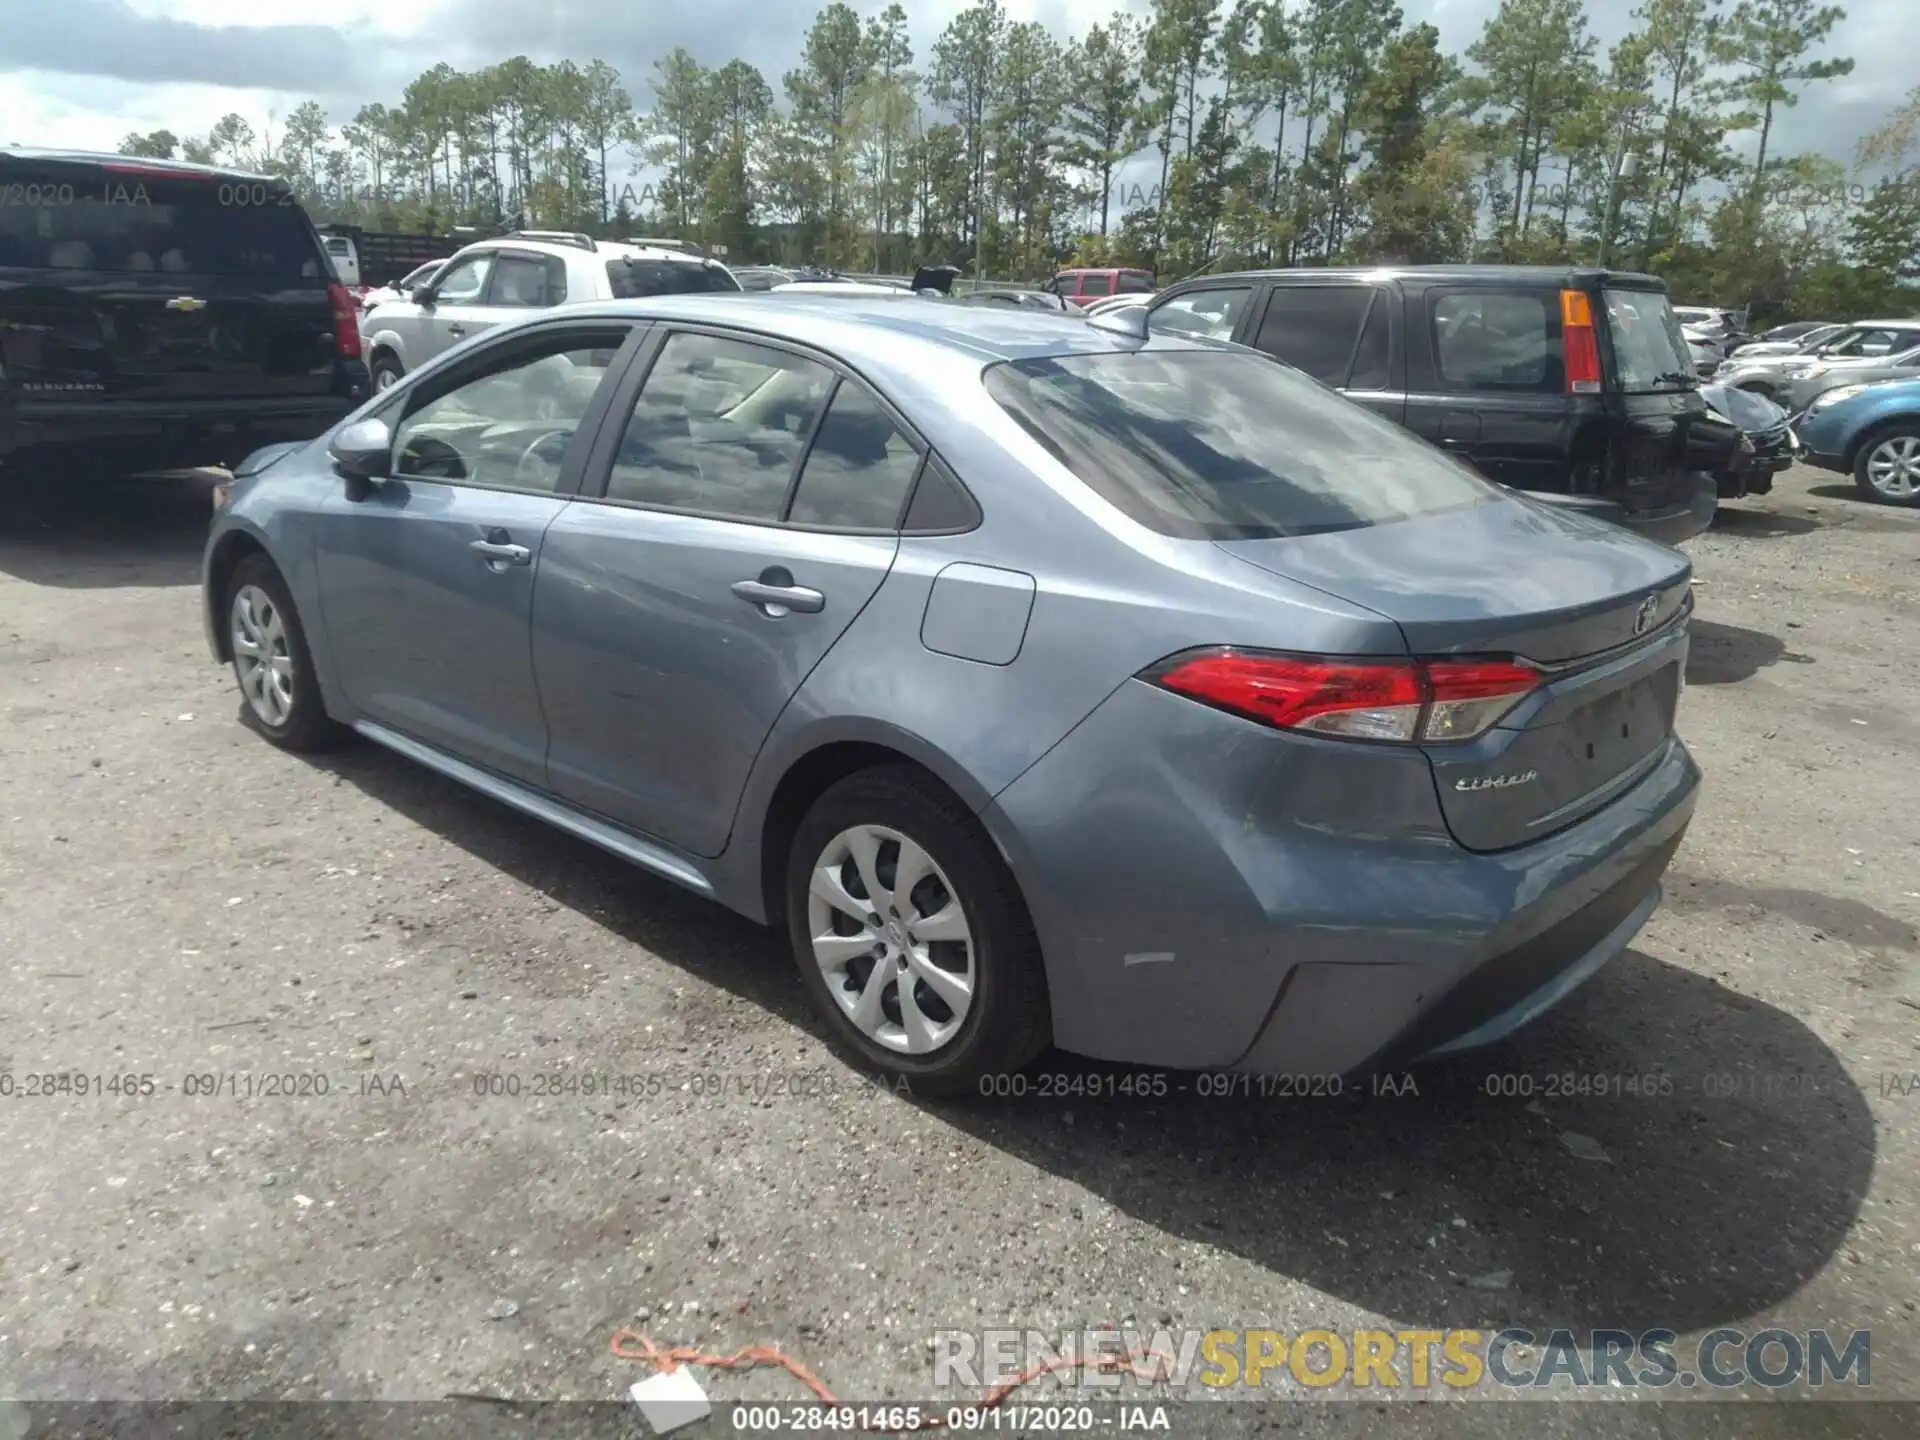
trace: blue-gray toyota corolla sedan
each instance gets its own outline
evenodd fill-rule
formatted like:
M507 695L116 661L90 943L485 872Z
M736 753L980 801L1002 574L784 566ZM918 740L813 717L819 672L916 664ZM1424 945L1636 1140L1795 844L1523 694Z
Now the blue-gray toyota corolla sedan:
M1047 1046L1152 1065L1328 1076L1488 1042L1541 1013L1623 948L1648 916L1694 807L1699 773L1673 729L1688 641L1690 566L1680 552L1521 499L1287 366L1247 350L1050 316L917 299L735 295L571 306L477 336L375 399L316 442L259 451L220 498L203 570L210 644L236 671L245 723L290 750L361 736L789 934L804 983L834 1033L862 1062L930 1089L971 1090Z

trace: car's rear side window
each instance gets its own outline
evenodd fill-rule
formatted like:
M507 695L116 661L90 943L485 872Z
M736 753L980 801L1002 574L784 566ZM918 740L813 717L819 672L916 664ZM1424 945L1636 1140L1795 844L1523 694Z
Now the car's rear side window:
M1327 385L1345 385L1363 325L1376 292L1366 285L1282 285L1273 288L1255 342L1257 348L1301 370Z
M1093 272L1085 275L1082 279L1082 288L1080 293L1087 296L1102 297L1112 293L1112 276L1105 272Z
M1146 273L1122 271L1119 276L1119 281L1116 293L1151 293L1154 288L1152 280Z
M1259 538L1359 528L1458 508L1497 498L1498 489L1398 427L1287 367L1255 354L1206 349L1147 350L1002 362L984 372L987 391L1028 433L1079 479L1137 521L1165 534L1210 538Z
M332 269L293 197L264 182L218 177L174 179L68 166L37 167L10 165L0 169L0 268L235 277L297 287L323 287L333 279Z
M1451 389L1562 392L1564 365L1559 336L1558 295L1476 288L1435 294L1431 307L1434 353L1441 380Z
M727 292L739 292L742 287L729 271L720 266L693 262L616 258L606 262L612 298L627 299L673 294Z
M894 425L871 394L854 382L842 379L816 431L804 462L787 518L793 523L841 528L890 530L898 528L920 461L920 455Z

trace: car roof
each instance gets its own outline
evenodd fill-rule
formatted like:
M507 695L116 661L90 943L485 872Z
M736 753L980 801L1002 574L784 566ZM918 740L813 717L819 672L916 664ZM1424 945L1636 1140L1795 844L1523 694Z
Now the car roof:
M1198 287L1213 281L1305 277L1345 280L1373 280L1403 277L1448 279L1484 283L1619 284L1633 288L1666 288L1664 281L1652 274L1573 266L1498 264L1438 264L1434 265L1400 265L1273 268L1214 272L1177 283L1177 288Z
M0 147L0 159L34 160L67 164L94 164L159 175L173 174L283 185L288 183L285 177L257 172L240 167L94 151L6 145Z
M958 305L906 293L898 298L840 295L812 300L800 293L737 292L720 295L677 295L567 306L568 318L621 318L688 321L724 327L737 326L820 348L858 366L867 361L882 367L912 360L913 353L944 360L962 359L974 364L1090 353L1128 353L1140 350L1220 350L1219 345L1179 336L1154 336L1145 341L1089 324L1079 315L1017 307Z
M1903 328L1920 326L1920 318L1906 318L1904 319L1869 319L1851 322L1842 328L1852 329L1879 328Z

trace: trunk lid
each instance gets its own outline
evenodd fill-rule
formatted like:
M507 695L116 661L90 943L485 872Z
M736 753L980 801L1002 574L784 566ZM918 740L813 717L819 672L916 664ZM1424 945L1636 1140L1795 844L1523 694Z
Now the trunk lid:
M1385 614L1397 622L1413 654L1425 657L1519 657L1542 669L1542 684L1488 732L1470 741L1426 746L1443 814L1456 840L1470 851L1498 851L1538 840L1585 817L1628 790L1664 749L1672 730L1686 654L1691 568L1686 556L1608 525L1515 497L1427 518L1324 534L1217 542L1223 550L1251 564Z
M0 192L33 192L43 203L0 206L0 338L8 380L22 401L51 407L65 403L321 397L333 390L338 343L327 286L333 275L309 223L283 184L140 166L0 157Z

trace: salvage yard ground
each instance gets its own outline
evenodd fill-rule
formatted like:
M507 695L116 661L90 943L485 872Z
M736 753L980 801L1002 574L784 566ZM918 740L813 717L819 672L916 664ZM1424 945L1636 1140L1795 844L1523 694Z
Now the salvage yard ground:
M714 1349L778 1341L848 1397L930 1399L933 1332L991 1326L1500 1327L1872 1329L1875 1392L1920 1399L1920 588L1920 515L1866 505L1839 478L1796 469L1695 542L1698 614L1681 726L1708 778L1664 905L1631 949L1560 1010L1497 1052L1417 1074L1418 1094L1314 1100L1110 1094L932 1103L873 1089L826 1051L780 939L371 746L310 762L274 751L238 725L232 678L206 655L196 575L209 506L203 482L142 480L64 495L52 476L0 490L0 1072L15 1082L0 1104L0 1393L17 1398L618 1397L642 1369L607 1350L619 1325ZM1896 1435L1914 1419L1860 1403L1800 1416L1681 1403L1650 1412L1427 1407L1433 1434ZM1287 1433L1367 1435L1373 1404L1264 1409L1257 1422ZM25 1095L26 1075L153 1076L154 1094ZM805 1398L787 1375L710 1375L716 1398ZM1557 1093L1566 1074L1670 1077L1668 1093ZM1107 1086L1121 1072L1051 1056L1039 1069ZM624 1096L552 1079L636 1076Z

